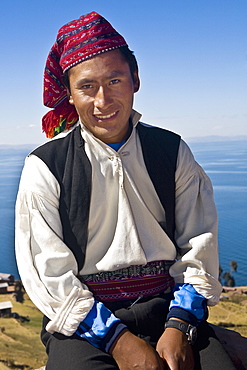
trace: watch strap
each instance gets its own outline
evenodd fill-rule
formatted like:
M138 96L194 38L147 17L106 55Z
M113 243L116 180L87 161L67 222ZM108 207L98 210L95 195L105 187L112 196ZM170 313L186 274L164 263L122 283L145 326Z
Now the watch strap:
M196 340L196 335L197 331L196 327L191 325L192 324L185 323L179 320L175 320L169 319L165 324L165 329L168 328L174 328L179 330L182 332L187 335L187 340L188 338L189 343L194 344Z

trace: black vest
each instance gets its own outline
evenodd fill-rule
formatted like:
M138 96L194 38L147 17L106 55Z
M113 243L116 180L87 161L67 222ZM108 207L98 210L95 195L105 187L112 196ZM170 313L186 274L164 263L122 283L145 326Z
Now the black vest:
M80 132L80 127L78 126L69 134L65 137L48 142L34 150L32 153L37 156L45 163L56 178L59 183L61 189L59 210L63 229L63 235L64 241L74 254L78 264L78 272L83 266L86 252L88 224L91 189L91 177L92 171L91 164L85 152L83 139ZM175 174L178 150L180 141L180 137L172 132L159 128L145 125L138 123L137 129L141 144L145 163L148 172L166 214L166 220L165 231L171 240L176 244L174 240L175 222Z

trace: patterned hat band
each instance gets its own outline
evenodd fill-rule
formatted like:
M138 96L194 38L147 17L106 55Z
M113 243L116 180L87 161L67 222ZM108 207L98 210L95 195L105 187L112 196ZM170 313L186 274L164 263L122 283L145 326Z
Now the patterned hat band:
M105 48L94 52L86 56L82 53L81 55L82 55L81 59L76 59L75 62L70 64L66 67L65 67L63 72L65 72L72 67L84 61L100 54L106 52L114 50L123 46L126 46L124 45L118 45L114 47ZM78 56L80 56L80 53L78 53Z
M77 19L68 23L59 29L56 41L52 47L47 59L44 74L44 90L43 95L44 105L54 109L46 114L42 119L42 127L47 137L51 138L63 131L70 128L78 119L78 115L74 107L68 101L66 88L63 82L63 73L72 67L82 62L99 54L119 48L127 45L125 40L112 26L108 21L96 12L92 12Z

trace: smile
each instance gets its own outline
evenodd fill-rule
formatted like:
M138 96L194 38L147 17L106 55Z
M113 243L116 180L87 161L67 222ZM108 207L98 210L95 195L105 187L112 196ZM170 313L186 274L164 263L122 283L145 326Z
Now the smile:
M117 112L113 112L113 113L106 115L96 115L94 116L98 119L108 119L114 116Z

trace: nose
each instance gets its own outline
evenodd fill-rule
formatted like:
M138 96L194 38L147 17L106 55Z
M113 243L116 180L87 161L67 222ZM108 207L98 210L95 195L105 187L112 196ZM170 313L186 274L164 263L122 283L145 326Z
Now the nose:
M99 89L98 89L94 99L94 104L96 108L101 109L106 109L112 104L113 100L110 92L107 88L107 87L100 86Z

